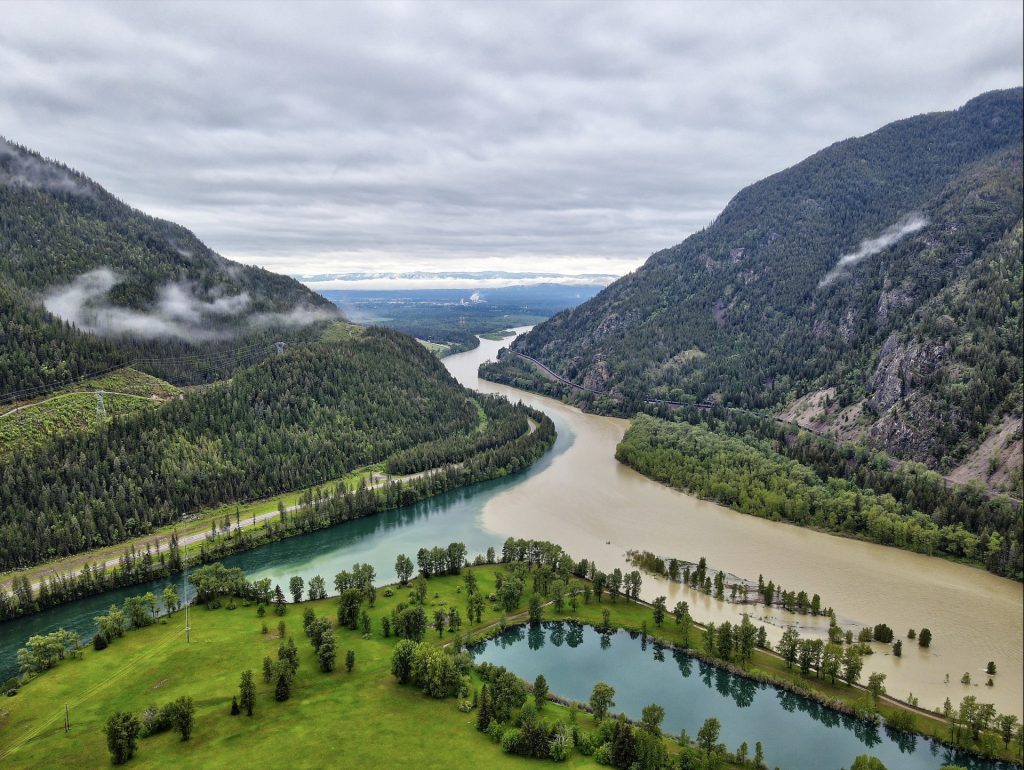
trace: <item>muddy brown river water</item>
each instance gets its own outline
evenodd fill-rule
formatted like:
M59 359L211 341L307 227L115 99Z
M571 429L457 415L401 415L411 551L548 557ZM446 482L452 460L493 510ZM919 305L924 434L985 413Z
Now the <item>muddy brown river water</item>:
M872 671L885 672L889 694L905 700L911 692L925 709L940 707L947 696L955 703L969 693L1001 710L1024 717L1024 586L977 569L930 557L745 515L661 485L616 462L615 449L629 423L625 420L586 414L561 402L477 378L479 364L494 357L504 342L482 340L479 349L445 358L447 369L466 386L520 400L551 415L561 434L570 433L573 443L546 468L492 497L483 508L483 526L497 535L549 540L560 544L576 557L594 558L604 571L627 566L626 551L632 548L692 561L704 555L712 568L756 581L759 574L786 588L820 594L825 605L833 606L844 628L886 622L904 642L902 659L892 656L888 645L874 644L875 654L865 660L864 681ZM746 610L755 622L768 624L770 638L776 642L786 625L798 624L804 634L825 634L828 620L724 602L645 574L642 595L647 599L666 594L670 608L677 600L688 601L697 621L737 621ZM905 638L908 629L930 628L934 639L927 650ZM999 668L992 687L986 687L985 663L993 660ZM966 671L972 675L970 687L959 682Z

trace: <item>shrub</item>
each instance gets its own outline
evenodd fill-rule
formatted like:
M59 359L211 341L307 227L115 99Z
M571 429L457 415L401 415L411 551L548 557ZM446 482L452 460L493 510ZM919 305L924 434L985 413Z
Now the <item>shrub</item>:
M129 712L117 712L108 719L106 726L106 734L107 744L114 764L122 764L128 761L134 754L137 747L137 740L141 727L139 720Z
M99 651L106 649L108 646L108 641L103 634L98 633L92 638L92 643L94 650Z
M505 728L496 720L492 720L486 729L486 733L494 743L501 743Z
M595 748L592 738L586 733L577 730L575 733L575 745L580 754L587 756L593 755Z
M896 730L907 732L912 731L913 721L913 716L907 711L900 710L894 712L886 717L885 721L886 727Z
M559 724L556 728L549 742L549 755L551 759L557 762L565 761L569 756L573 747L572 739L564 725Z
M503 752L511 754L518 753L519 743L521 739L521 730L517 728L509 728L502 733L501 741L501 745Z

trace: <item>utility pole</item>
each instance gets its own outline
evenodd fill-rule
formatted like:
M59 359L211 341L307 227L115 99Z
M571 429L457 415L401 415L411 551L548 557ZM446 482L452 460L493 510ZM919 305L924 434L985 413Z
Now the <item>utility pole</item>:
M187 559L187 543L184 548L184 561L183 584L182 595L184 603L185 613L185 623L186 645L190 644L189 606L187 583L188 568Z
M65 733L69 732L71 728L69 714L69 705L65 703L65 712L64 729Z

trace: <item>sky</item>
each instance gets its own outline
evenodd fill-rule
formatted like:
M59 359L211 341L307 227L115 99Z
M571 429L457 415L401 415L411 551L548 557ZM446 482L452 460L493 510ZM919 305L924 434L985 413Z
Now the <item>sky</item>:
M291 275L361 272L486 270L621 274L711 222L738 190L837 141L918 113L950 109L987 90L1022 85L1024 18L1021 2L617 3L161 3L4 3L0 9L0 135L77 168L138 209L183 224L226 257Z

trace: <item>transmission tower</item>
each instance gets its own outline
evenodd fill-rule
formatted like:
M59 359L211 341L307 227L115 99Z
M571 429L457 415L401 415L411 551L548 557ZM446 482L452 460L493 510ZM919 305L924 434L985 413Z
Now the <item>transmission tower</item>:
M101 420L105 419L107 416L102 391L96 391L95 395L96 397L96 404L97 418Z

